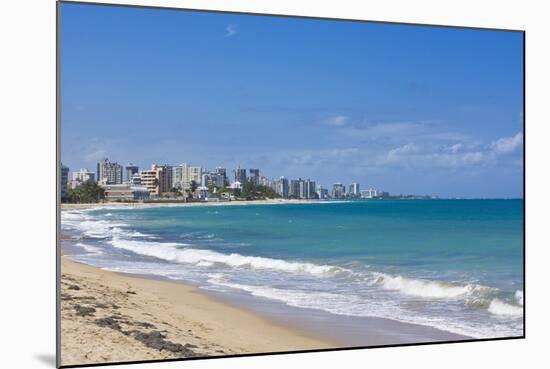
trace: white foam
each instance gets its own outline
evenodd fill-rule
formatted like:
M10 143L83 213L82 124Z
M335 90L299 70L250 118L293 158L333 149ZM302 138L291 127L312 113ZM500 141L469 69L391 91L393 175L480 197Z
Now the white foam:
M524 305L524 292L519 290L515 292L515 299L518 304L522 306Z
M400 276L392 276L381 273L374 273L377 277L375 282L384 288L390 290L398 291L404 294L426 298L432 298L443 299L448 298L452 299L471 295L477 293L486 293L495 290L491 288L475 284L457 285L452 284L441 281L426 280L411 278Z
M227 287L248 292L254 296L279 301L294 307L316 309L337 315L385 318L404 323L418 324L461 335L477 338L484 338L516 335L517 331L513 328L488 326L471 322L457 321L451 317L430 317L417 314L401 308L390 301L383 301L362 296L327 292L291 289L283 289L265 286L257 286L241 284L228 281L224 274L209 274L208 282L212 285Z
M523 308L519 306L515 306L504 302L496 298L491 301L488 310L491 314L499 315L514 316L518 317L523 315Z
M318 265L310 263L294 262L290 262L282 260L263 257L242 255L235 253L229 254L225 254L209 250L189 248L187 244L170 243L148 242L120 238L115 236L110 243L115 247L125 249L136 253L174 262L210 266L214 263L224 264L231 267L238 268L267 269L296 273L306 273L316 275L333 275L342 272L347 272L343 268L327 265Z
M99 220L87 214L91 210L74 211L63 211L61 215L61 223L64 228L67 228L77 230L87 237L96 238L106 238L114 236L141 237L154 238L152 236L135 231L131 231L124 229L129 225L119 221L118 222L109 220Z
M79 247L85 250L88 254L95 255L99 255L103 254L103 252L100 248L82 243L78 242L80 243L76 243L75 246Z

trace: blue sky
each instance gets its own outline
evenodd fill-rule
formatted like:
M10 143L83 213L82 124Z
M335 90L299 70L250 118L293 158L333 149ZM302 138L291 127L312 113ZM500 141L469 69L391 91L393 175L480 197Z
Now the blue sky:
M448 197L522 197L523 104L523 37L521 33L243 15L67 4L63 4L61 26L61 146L63 163L76 170L83 166L95 171L95 163L104 156L124 164L131 162L147 168L153 163L188 163L210 168L217 166L259 168L267 177L312 178L328 187L334 182L359 182L363 188L372 187L395 193L431 194Z

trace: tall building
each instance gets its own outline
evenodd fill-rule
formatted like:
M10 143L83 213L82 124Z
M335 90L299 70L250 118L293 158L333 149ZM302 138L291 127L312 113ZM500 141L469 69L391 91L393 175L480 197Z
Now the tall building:
M212 186L218 188L224 187L225 185L225 178L223 174L224 173L214 172L204 172L202 175L202 179L200 183L201 186L206 187Z
M157 174L156 170L152 169L150 170L142 170L140 173L140 179L141 185L145 187L149 192L152 196L158 196L159 194L157 175Z
M153 164L151 170L144 170L140 172L140 184L147 189L152 196L159 196L167 192L171 192L173 182L172 178L173 174L173 167L168 165L161 165ZM133 181L138 182L137 177Z
M69 167L64 165L61 162L60 175L60 184L61 196L65 195L66 191L67 193L68 183L69 171Z
M349 197L357 198L360 197L360 187L359 183L352 183L349 187L349 191L348 193Z
M320 185L318 185L317 188L317 194L319 199L328 199L329 197L328 189L324 188Z
M297 180L293 179L294 180L290 180L289 191L289 197L297 199L301 197L301 193L300 192L301 188L301 184L302 180L301 179Z
M97 163L97 182L104 184L122 184L122 166L115 162L110 162L108 158L105 159Z
M226 169L225 167L216 167L215 169L215 173L219 175L223 180L223 186L225 186L228 184L228 180L227 176Z
M172 187L177 188L181 190L185 190L189 189L192 181L195 181L197 185L201 185L203 171L202 167L198 166L192 166L185 163L178 166L174 166L172 170Z
M154 164L152 169L156 171L156 176L158 184L158 189L157 191L159 195L166 192L170 192L172 189L172 178L173 170L172 166L166 165L161 166Z
M341 183L334 183L333 186L333 190L332 194L333 198L337 199L341 199L345 197L345 186Z
M252 184L257 185L261 184L260 183L260 170L258 169L251 169L253 168L249 169L249 180Z
M130 185L135 186L141 186L142 184L141 178L141 174L139 173L135 173L132 177L129 182Z
M186 176L187 170L188 165L184 163L185 164L178 165L173 167L172 183L172 187L175 188L182 190L183 189L182 184L184 176Z
M305 194L304 198L308 199L312 199L317 198L316 187L316 182L309 179L305 181Z
M72 175L71 188L75 188L85 183L88 183L95 182L95 173L92 172L87 169L83 168L82 168L77 172L73 172Z
M246 173L246 169L240 168L240 166L239 166L234 170L234 174L235 182L239 182L242 184L244 184L246 182L247 178Z
M259 180L259 184L264 186L271 187L272 183L266 176L261 175Z
M283 198L288 198L289 196L289 180L284 177L280 177L280 178L273 181L273 190Z
M125 179L127 183L130 183L131 182L134 175L139 172L139 168L138 166L131 163L128 163L125 168Z

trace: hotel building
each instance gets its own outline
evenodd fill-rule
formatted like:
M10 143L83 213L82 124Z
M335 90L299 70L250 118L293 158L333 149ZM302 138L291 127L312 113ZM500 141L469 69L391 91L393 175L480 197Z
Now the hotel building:
M133 163L128 163L125 168L125 178L127 183L130 183L132 180L133 176L139 172L139 167L136 165L131 164Z
M349 191L348 195L355 198L360 197L360 184L358 183L352 183L349 187Z
M110 162L108 158L105 159L97 163L97 179L99 183L104 184L122 184L122 166L115 162Z
M244 184L246 182L247 178L246 173L246 169L241 169L239 165L234 171L234 174L235 182L239 182L242 184Z
M84 183L88 183L95 182L95 173L92 172L87 169L83 168L82 168L77 172L73 172L72 175L71 188L75 188L83 184Z
M176 188L181 190L185 190L189 189L192 181L194 181L199 185L201 184L203 171L202 167L198 166L191 166L185 163L173 167L172 172L172 182L171 187Z
M152 196L157 196L159 195L157 179L157 174L156 170L151 169L153 170L141 170L140 175L141 185L145 187L149 191Z
M257 185L261 184L260 183L260 170L258 169L251 169L253 168L249 169L249 180L252 184Z
M333 198L337 199L341 199L345 197L345 186L341 183L334 183L333 185L333 189L332 194Z

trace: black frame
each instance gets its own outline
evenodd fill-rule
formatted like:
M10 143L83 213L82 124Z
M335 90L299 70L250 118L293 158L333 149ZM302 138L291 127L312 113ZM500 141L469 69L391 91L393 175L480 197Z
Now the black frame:
M526 292L526 155L526 37L526 30L433 24L383 21L296 15L262 13L205 9L171 7L93 2L65 0L56 0L56 7L56 220L57 224L56 231L56 368L74 368L134 364L172 362L196 360L222 359L226 358L260 356L356 350L395 347L402 347L495 341L522 339L526 338L525 296ZM214 13L306 19L383 24L408 25L413 26L497 31L504 32L518 32L523 34L523 107L522 111L523 145L523 287L524 294L523 315L523 334L520 336L457 340L363 346L339 347L324 349L317 349L282 351L213 356L166 359L136 360L87 364L61 365L61 291L60 287L61 277L61 252L60 248L61 222L61 184L60 180L61 168L61 149L60 144L61 108L61 67L60 62L61 20L60 7L61 3L97 6L102 6L182 11L204 13Z

